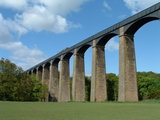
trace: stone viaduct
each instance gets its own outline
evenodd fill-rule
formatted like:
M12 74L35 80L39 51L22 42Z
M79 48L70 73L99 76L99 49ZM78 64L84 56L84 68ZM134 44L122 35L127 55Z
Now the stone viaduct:
M145 24L151 21L160 19L160 2L149 8L144 10L143 11L132 16L114 25L98 33L67 49L63 50L54 56L42 62L27 70L27 73L31 74L35 73L38 80L42 81L42 84L46 84L48 87L48 92L51 98L55 101L66 102L71 100L70 96L70 78L69 61L72 54L74 57L74 65L72 85L72 101L85 101L85 84L84 55L86 51L89 47L92 47L92 65L91 88L91 92L90 101L103 101L107 100L106 85L106 80L105 76L106 72L105 63L105 51L104 47L111 38L115 36L119 36L119 86L118 101L138 101L137 85L136 68L136 61L134 43L134 35L139 28ZM60 64L60 69L58 72L58 67ZM46 101L48 100L48 96L46 96Z

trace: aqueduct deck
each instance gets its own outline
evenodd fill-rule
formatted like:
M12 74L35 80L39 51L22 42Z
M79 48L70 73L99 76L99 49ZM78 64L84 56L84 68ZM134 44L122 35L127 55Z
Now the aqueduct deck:
M160 3L158 3L122 21L90 37L77 44L76 44L69 48L65 49L58 53L54 56L42 62L27 70L28 73L35 73L38 79L42 81L42 83L47 85L50 96L55 100L62 101L70 101L69 66L69 60L72 55L74 55L74 69L72 87L72 95L73 101L84 101L85 95L85 87L84 58L85 51L90 47L92 47L92 70L91 93L91 98L90 96L91 101L103 101L107 99L105 73L106 75L105 66L105 52L104 48L108 41L113 37L118 35L120 40L119 49L119 94L118 101L138 101L137 85L136 68L136 62L134 46L134 35L138 29L142 27L145 24L151 21L160 19ZM58 71L58 66L60 62L60 71Z

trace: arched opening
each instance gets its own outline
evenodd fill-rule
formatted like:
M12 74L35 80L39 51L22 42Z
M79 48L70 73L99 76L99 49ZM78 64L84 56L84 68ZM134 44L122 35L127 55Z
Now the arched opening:
M36 69L33 69L33 73L35 76L36 72Z
M133 35L144 25L152 21L160 19L157 17L146 17L144 18L143 18L135 22L130 26L129 27L126 31L127 34Z
M86 51L84 54L84 58L85 64L84 62L85 66L85 76L90 77L91 77L91 73L92 61L92 47L90 46Z
M110 39L117 35L116 33L110 33L108 34L107 34L103 37L97 41L97 45L105 46Z
M86 88L88 84L84 84L86 83L85 70L86 66L85 65L85 54L86 50L91 46L89 44L85 44L85 45L78 47L80 48L75 48L74 51L73 71L74 69L73 73L72 86L72 100L75 101L87 101L88 99L88 95L89 93L87 88L86 90ZM87 67L88 69L88 66Z
M109 34L105 36L101 39L98 41L98 45L106 46L105 47L105 55L106 71L106 80L107 92L107 96L109 101L116 101L118 98L118 78L119 68L118 70L119 66L119 38L116 33L113 33Z
M50 69L49 73L50 71L49 76L50 79L49 80L49 101L56 102L58 101L58 95L59 81L59 70L58 69L59 65L58 67L60 59L58 58L56 58L50 61L50 68L48 69Z
M69 69L70 83L70 95L71 101L73 101L72 94L72 84L73 78L73 74L74 70L73 72L74 61L74 57L73 53L70 53L69 60Z
M61 82L58 82L62 84L58 86L61 86L60 90L59 88L60 92L62 90L61 94L62 96L61 100L59 101L63 100L61 101L68 101L72 100L72 93L71 95L72 87L72 79L73 71L72 73L73 69L73 53L71 52L66 53L63 57L62 55L61 61L62 60L60 63L60 78Z
M159 74L159 67L158 69L160 58L158 51L160 50L159 46L160 44L159 40L160 30L159 32L160 22L156 19L159 19L156 17L147 17L145 18L140 20L136 22L129 27L126 32L128 34L133 34L134 36L135 47L136 57L137 72L138 90L139 100L151 99L155 99L159 96L156 95L160 94L160 90L159 89L160 85L158 81L160 81Z
M64 60L68 60L69 68L69 74L70 80L73 76L73 62L74 64L73 59L73 53L71 52L67 52L69 53L66 53L63 57ZM60 68L60 65L59 66Z
M136 58L137 70L138 74L137 72L138 90L139 100L152 99L156 99L157 96L160 92L157 87L159 85L157 81L159 80L159 77L155 77L160 73L159 68L159 64L160 58L159 54L158 54L160 50L159 47L160 44L159 39L160 32L159 30L160 26L160 22L157 20L155 18L153 22L148 22L139 28L135 33L134 39L135 43ZM153 88L154 86L154 90Z
M85 75L84 73L85 77L85 101L90 101L90 96L91 82L91 71L92 57L92 52L91 45L89 44L87 44L83 46L78 50L78 53L82 54L84 58L84 71Z
M70 53L66 53L63 58L64 59L70 59L73 54L72 52L68 52Z
M30 76L32 72L31 71L27 72L29 73Z

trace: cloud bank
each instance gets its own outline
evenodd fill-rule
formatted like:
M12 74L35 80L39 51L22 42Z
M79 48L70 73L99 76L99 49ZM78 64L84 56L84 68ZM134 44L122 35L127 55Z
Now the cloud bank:
M5 9L9 11L13 11L15 13L13 18L4 18L4 17L1 12L0 15L0 49L7 50L11 53L11 60L13 61L25 69L26 69L38 63L46 58L43 52L37 48L32 48L32 49L23 44L21 41L17 40L18 37L31 31L37 32L46 31L58 34L58 33L62 33L67 32L70 28L74 28L79 26L79 24L74 24L74 22L70 21L67 19L67 15L72 12L76 12L80 10L80 6L88 0L0 0L0 7Z
M28 46L23 45L23 43L19 41L15 41L15 36L11 33L16 33L23 34L27 31L13 21L9 20L5 20L2 15L1 13L0 15L0 49L6 50L10 52L11 54L11 56L10 57L13 62L17 63L17 65L23 67L25 69L26 69L31 66L35 64L37 64L37 62L39 62L45 59L46 58L41 51L35 48L33 49L26 47Z
M66 15L67 15L71 12L75 12L79 10L81 5L88 0L77 0L79 1L71 0L0 0L0 7L1 7L13 10L18 13L16 15L15 13L15 17L13 21L14 21L29 31L31 30L36 31L44 31L42 30L49 31L55 33L60 33L67 32L69 28L71 28L75 26L72 22L66 19Z

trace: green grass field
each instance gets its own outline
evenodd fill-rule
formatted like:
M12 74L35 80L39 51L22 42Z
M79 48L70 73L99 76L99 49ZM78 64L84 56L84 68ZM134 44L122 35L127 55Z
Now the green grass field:
M160 120L160 102L148 102L128 103L118 103L114 102L94 103L71 103L52 103L32 102L0 102L0 120Z

